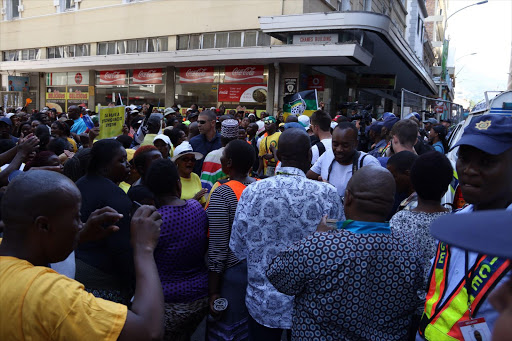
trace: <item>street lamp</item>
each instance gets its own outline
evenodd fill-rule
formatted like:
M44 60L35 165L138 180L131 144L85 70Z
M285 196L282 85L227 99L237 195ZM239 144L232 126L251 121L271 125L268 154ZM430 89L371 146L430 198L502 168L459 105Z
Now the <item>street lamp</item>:
M443 98L442 97L442 93L443 83L446 79L447 64L448 48L448 42L445 38L446 34L448 20L454 15L459 12L463 10L473 6L480 5L488 3L488 0L484 0L479 2L478 2L464 7L456 11L446 18L444 25L443 36L442 62L441 81L439 87L439 97Z
M462 56L455 60L455 62L456 62L465 57L474 55L478 54L475 52L473 53L467 54L463 56Z

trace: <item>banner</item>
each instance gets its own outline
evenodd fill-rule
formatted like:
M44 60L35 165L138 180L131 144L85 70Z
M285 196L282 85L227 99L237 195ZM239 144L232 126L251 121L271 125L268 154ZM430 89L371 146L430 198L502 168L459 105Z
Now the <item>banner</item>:
M308 90L312 90L316 89L318 91L324 91L325 80L325 76L321 75L316 75L312 76L308 76Z
M260 83L264 83L264 65L259 65L251 66L246 65L242 66L225 66L225 76L224 83L254 83L258 84Z
M88 70L83 72L68 72L67 75L67 84L71 86L76 85L84 86L88 86L89 84L89 74Z
M28 92L29 90L29 77L13 76L8 76L8 91L21 91Z
M184 68L180 68L179 73L180 78L179 79L180 83L214 83L214 67L186 67Z
M284 98L284 104L283 106L284 116L292 115L297 116L304 114L310 116L314 111L318 110L318 99L316 90L308 90L306 91L302 91L298 93Z
M100 71L100 79L99 84L102 85L124 85L126 82L126 78L127 78L125 70L114 70L110 71Z
M98 139L102 139L115 137L121 135L124 122L125 118L125 106L117 106L112 108L106 107L101 107L99 113L100 133Z
M133 71L133 79L132 83L135 84L162 84L162 69L136 69L134 70Z
M229 102L252 103L265 103L267 99L267 86L241 85L232 85L220 84L218 92L218 102Z

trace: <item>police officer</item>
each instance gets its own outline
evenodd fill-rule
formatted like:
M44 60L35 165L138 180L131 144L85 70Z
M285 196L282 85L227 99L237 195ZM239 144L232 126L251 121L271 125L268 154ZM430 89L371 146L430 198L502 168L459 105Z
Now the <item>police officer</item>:
M510 278L509 268L511 263L508 259L468 252L440 241L431 273L427 294L425 308L420 324L416 340L464 340L463 327L469 322L481 317L482 329L488 328L492 331L498 315L496 309L492 307L488 300L488 295L492 288L504 282ZM461 138L452 148L459 147L456 167L463 197L470 205L457 213L470 215L474 211L482 211L500 209L512 210L512 118L499 115L483 115L473 119L465 129ZM464 238L472 232L468 231L466 235L462 232L459 238ZM479 227L483 229L488 228L486 224Z

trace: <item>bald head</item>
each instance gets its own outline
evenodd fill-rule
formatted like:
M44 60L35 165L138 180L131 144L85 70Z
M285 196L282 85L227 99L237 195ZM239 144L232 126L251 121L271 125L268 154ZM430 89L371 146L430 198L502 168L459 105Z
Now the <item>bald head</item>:
M69 118L75 120L79 118L80 116L81 111L81 107L80 107L76 105L73 105L68 108L68 114Z
M309 137L304 129L294 128L287 129L280 135L278 145L278 157L284 167L290 166L300 168L306 172L309 168L310 158L309 151L311 147Z
M60 210L64 209L70 205L76 205L81 197L79 191L73 182L67 177L56 172L40 170L31 170L16 177L9 185L2 199L2 203L1 207L3 220L6 226L5 231L7 233L11 226L30 226L38 216L52 216L58 214ZM59 209L56 209L56 204L58 204Z
M365 166L358 170L352 177L347 185L347 189L345 207L347 218L355 220L367 220L359 216L363 215L370 215L375 217L382 218L382 222L385 221L394 203L395 187L395 182L393 176L387 169L377 166ZM349 210L347 206L351 206Z

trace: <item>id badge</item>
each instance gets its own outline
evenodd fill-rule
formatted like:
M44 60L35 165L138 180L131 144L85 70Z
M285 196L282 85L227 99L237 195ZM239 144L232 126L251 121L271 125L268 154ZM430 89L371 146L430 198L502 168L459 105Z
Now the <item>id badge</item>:
M458 325L461 331L464 341L491 341L491 333L486 322L484 318L478 318L476 319L472 319L467 321L459 322Z

